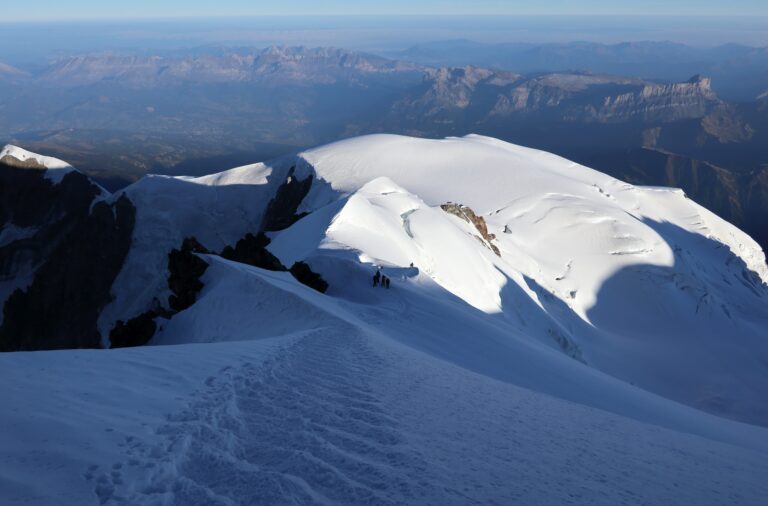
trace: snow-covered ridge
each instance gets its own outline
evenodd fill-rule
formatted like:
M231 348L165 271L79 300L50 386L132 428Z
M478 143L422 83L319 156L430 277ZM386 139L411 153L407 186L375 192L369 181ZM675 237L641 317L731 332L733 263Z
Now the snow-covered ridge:
M375 134L199 178L149 176L112 196L114 203L125 196L136 206L131 248L111 289L113 300L100 314L99 327L105 339L116 320L127 320L169 299L168 252L192 236L213 254L199 255L207 264L194 304L169 318L159 316L150 346L111 351L75 350L0 355L5 382L0 417L0 485L24 503L183 504L248 504L256 497L272 503L562 503L617 504L628 499L655 504L708 503L735 498L754 504L764 497L768 423L768 341L768 299L763 252L749 237L687 198L680 189L635 187L553 155L480 136L432 140ZM330 285L325 295L308 288L289 275L223 259L214 253L263 227L272 241L266 248L285 265L303 260ZM264 228L271 204L289 181L314 179L298 211L308 213L285 227ZM32 231L17 227L0 233L0 242L23 238ZM390 289L371 286L374 271L392 280Z
M19 147L8 144L0 152L0 162L7 157L11 158L8 162L13 164L15 159L20 167L45 170L45 177L55 184L59 183L67 173L76 170L69 164L59 159L36 154Z
M98 326L104 345L117 320L127 321L168 300L168 253L192 236L211 252L219 252L261 227L270 202L287 179L314 179L297 212L309 214L285 230L271 232L269 249L285 266L304 260L331 284L329 295L356 303L379 300L368 294L372 269L379 265L395 276L396 285L413 287L419 295L412 303L422 308L432 296L459 301L470 320L486 320L502 327L508 337L538 343L608 374L677 401L744 420L768 423L768 409L757 400L768 380L758 366L768 355L763 336L768 320L765 256L750 237L687 198L679 189L636 187L554 155L477 135L436 140L389 135L371 135L341 141L299 153L198 178L148 176L112 196L115 201L125 194L137 209L130 250L111 288L112 301L99 313ZM482 232L472 223L440 208L448 202L466 206L484 223ZM196 334L195 341L220 340L226 336ZM185 342L185 335L166 335L165 342ZM736 335L743 346L735 347L723 335ZM428 349L443 356L445 349L432 343ZM744 366L755 374L736 374ZM449 361L464 359L448 354Z
M741 419L768 423L768 411L756 393L768 383L758 364L768 357L768 347L762 337L768 321L768 271L762 250L750 237L689 199L678 189L636 187L552 154L477 135L436 140L390 135L371 135L341 141L292 155L199 178L150 176L123 190L138 209L132 249L113 287L114 300L100 315L99 327L105 340L115 321L130 319L168 297L165 270L168 252L192 235L214 253L259 229L267 206L287 177L315 178L298 211L310 214L284 231L271 233L270 250L286 265L305 260L331 283L330 295L357 302L370 299L367 291L352 290L351 279L366 285L373 266L382 266L402 278L397 283L431 288L506 326L508 334L543 344L600 370L675 400ZM498 256L474 225L439 208L449 202L465 205L483 220ZM738 335L743 346L735 347L723 335ZM747 366L754 374L741 377L736 371Z
M470 206L477 214L488 215L500 225L497 215L514 210L521 215L532 211L534 205L548 210L550 203L558 209L575 211L586 206L595 214L607 209L634 220L650 219L661 222L667 221L725 244L768 284L768 273L764 253L754 240L733 226L686 198L681 190L663 189L655 192L628 184L550 153L515 145L493 138L476 135L438 140L422 139L394 135L378 134L345 140L309 150L299 155L336 191L343 194L352 193L377 177L385 176L433 206L451 201ZM304 204L308 208L324 204L334 197L324 188L313 192ZM545 199L549 202L534 204L537 199Z

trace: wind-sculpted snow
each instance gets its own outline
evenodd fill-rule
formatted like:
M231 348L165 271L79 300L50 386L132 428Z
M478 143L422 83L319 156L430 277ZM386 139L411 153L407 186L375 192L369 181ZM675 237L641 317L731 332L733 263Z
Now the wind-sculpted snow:
M691 201L680 190L636 187L550 154L479 136L433 140L387 135L375 135L343 141L265 163L247 166L200 178L149 177L124 190L137 207L137 224L130 253L112 291L114 299L98 319L104 336L118 319L127 320L168 299L165 271L167 253L191 236L214 253L259 230L270 201L289 177L314 180L296 214L305 216L286 230L271 233L270 251L286 266L305 260L330 284L329 295L360 301L373 300L366 291L346 289L359 282L369 283L375 265L402 271L413 263L419 274L395 283L423 288L426 280L508 326L508 331L545 344L583 363L677 401L752 423L768 424L768 406L761 400L768 378L760 364L768 359L768 344L763 337L768 320L765 255L751 238ZM162 338L177 342L231 339L241 333L230 324L227 331L198 331ZM439 208L448 203L466 206L488 227L486 231ZM737 336L738 346L723 336ZM209 328L201 315L199 329ZM744 375L744 356L750 365Z
M473 135L462 138L432 140L390 135L372 135L342 141L304 152L300 156L335 190L343 194L353 193L377 177L386 177L432 206L451 201L470 206L477 214L486 216L525 202L530 207L540 199L550 196L581 200L593 212L602 210L638 218L647 217L661 221L670 221L687 229L697 216L707 225L707 234L726 245L746 262L748 267L761 275L764 281L768 282L768 268L765 263L765 255L751 238L684 197L680 190L636 187L552 154L518 146L491 138ZM306 202L307 207L318 207L334 197L323 188L314 188ZM565 231L571 223L582 224L581 216L575 216L568 220L559 220L552 224ZM566 211L573 208L567 201L561 206L551 201L545 208L560 207ZM538 235L556 237L555 230L541 229ZM528 208L517 208L518 216L527 213ZM570 242L569 247L580 247L578 243Z
M442 141L371 135L202 178L148 177L111 198L127 197L136 207L136 223L128 256L112 288L113 302L99 315L101 332L168 299L167 254L191 236L211 254L197 254L208 264L191 307L159 318L151 347L109 351L0 355L4 388L0 394L0 502L43 504L700 504L757 504L766 493L768 404L767 273L764 254L749 237L673 189L635 187L552 155L477 136ZM304 261L329 284L324 295L297 282L289 273L270 271L221 258L215 253L261 231L266 250L286 266ZM279 189L293 178L300 182L281 216L264 219ZM390 279L389 288L373 285L375 272ZM13 229L8 240L25 234Z
M227 261L215 256L209 256L205 259L211 263L202 280L205 286L196 304L163 324L152 344L180 344L193 342L230 341L249 340L303 332L319 327L339 327L347 324L338 315L304 299L296 293L296 287L290 282L293 278L287 273L265 271L234 262Z
M739 456L739 464L725 476L713 474L732 459L733 447L713 445L704 454L700 440L553 401L535 394L468 375L456 376L450 367L380 348L350 329L345 335L320 329L302 336L261 365L246 363L213 376L186 409L171 416L157 431L163 439L156 447L134 440L128 442L128 461L111 466L118 470L132 465L149 469L138 484L127 485L112 472L102 481L98 468L89 473L104 504L351 504L506 504L524 502L611 504L628 502L716 504L720 501L748 504L755 492L768 491L766 485L753 486L767 466L759 454ZM652 450L636 441L647 438L655 442ZM167 454L165 462L156 458Z
M415 264L420 275L404 279L400 284L419 286L427 278L475 308L506 321L508 332L543 342L588 365L677 401L753 423L768 424L768 407L761 400L763 388L768 388L768 376L761 365L768 359L765 329L768 324L768 291L761 278L734 252L745 251L759 259L763 253L744 235L674 190L634 187L575 166L557 193L552 172L563 168L542 166L532 175L513 166L508 169L516 178L552 178L552 183L537 187L532 179L503 193L494 186L487 193L489 201L497 192L512 198L496 211L484 215L501 255L495 255L473 225L428 203L387 178L377 178L341 201L330 204L276 237L268 248L286 261L307 257L335 288L331 293L354 300L365 300L367 296L345 288L352 278L367 276L348 267L349 258L371 265L383 265L397 271ZM406 172L396 174L427 193L442 190L442 196L432 196L434 202L474 202L471 183L423 185ZM408 157L398 163L390 160L388 166L408 168ZM730 248L713 237L742 242ZM327 160L320 158L315 168L320 175ZM463 178L462 167L455 165L455 178ZM726 337L738 335L738 345ZM362 169L349 167L351 175ZM347 274L333 275L340 268Z
M271 340L118 350L97 361L89 374L101 379L98 385L71 374L84 359L95 360L99 352L73 352L50 361L51 354L26 354L15 363L3 356L2 370L16 381L32 366L41 370L25 392L4 390L3 430L14 426L16 411L66 406L80 424L66 424L38 439L38 431L61 418L45 414L23 432L1 431L0 481L6 503L40 504L173 505L320 504L645 504L757 504L768 490L762 478L768 470L764 451L725 444L633 421L496 381L348 326L316 329ZM28 493L40 479L47 483L32 499ZM122 392L105 403L105 387ZM747 428L756 442L766 431ZM129 386L124 383L126 369L136 374ZM41 475L40 460L49 464ZM60 389L48 388L55 378ZM720 420L721 430L732 423Z

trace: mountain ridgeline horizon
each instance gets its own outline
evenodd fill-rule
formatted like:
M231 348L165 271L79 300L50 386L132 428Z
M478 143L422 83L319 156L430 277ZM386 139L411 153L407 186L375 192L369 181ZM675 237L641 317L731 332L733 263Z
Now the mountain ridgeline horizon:
M736 45L697 48L664 42L531 44L495 44L466 41L406 42L373 52L302 46L174 48L182 32L163 33L166 48L74 53L64 48L95 45L86 35L116 30L96 23L47 59L0 66L0 300L0 503L133 505L394 504L760 504L768 494L768 261L768 52Z
M636 63L661 60L667 51L675 61L696 55L695 68L758 68L751 62L766 51L740 46L725 46L708 50L666 43L509 45L488 53L498 56L497 66L434 67L428 63L460 63L494 46L459 41L417 46L390 58L336 48L276 46L265 48L207 48L166 56L108 53L63 57L32 73L0 66L0 85L3 89L0 139L68 159L104 186L115 190L147 173L201 175L347 137L382 131L427 137L478 133L553 152L634 183L680 187L696 200L749 233L768 249L768 159L763 148L768 142L768 77L762 92L745 101L724 101L716 91L720 79L697 73L673 83L590 71L540 71L529 74L497 68L565 68L566 63L611 71L602 54ZM749 82L759 82L761 74L753 72ZM661 66L655 76L670 76Z

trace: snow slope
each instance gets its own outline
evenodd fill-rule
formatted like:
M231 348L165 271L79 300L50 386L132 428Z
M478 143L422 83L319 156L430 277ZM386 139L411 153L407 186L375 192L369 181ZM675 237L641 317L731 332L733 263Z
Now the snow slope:
M768 277L765 256L757 244L745 234L684 197L680 190L638 188L601 173L549 153L513 145L496 139L474 135L461 138L433 140L381 134L354 138L313 149L299 155L335 190L343 194L354 192L376 177L387 177L433 206L452 200L469 206L479 214L490 215L504 210L513 215L533 212L537 207L542 211L564 214L564 210L580 210L593 215L589 221L582 216L562 217L555 224L563 229L574 223L599 224L616 216L603 216L601 211L619 211L640 219L664 220L713 238L726 245L767 283ZM632 252L625 237L617 234L608 245L608 252ZM306 207L312 207L328 199L326 188L317 188ZM674 209L667 208L671 200L677 205ZM675 196L661 195L670 192ZM579 244L569 243L570 248Z
M436 359L453 363L481 374L553 396L674 429L737 445L768 449L768 442L758 442L758 437L767 430L726 421L661 398L605 375L521 333L510 335L509 326L484 322L482 315L422 275L416 276L414 285L396 283L395 288L373 290L366 281L347 288L345 296L331 291L332 297L321 295L296 282L290 274L272 272L207 255L206 259L211 265L204 275L205 286L196 304L164 324L152 344L174 344L186 342L248 340L279 336L301 335L319 329L331 335L362 335L406 345ZM351 264L324 265L333 276L348 277ZM392 269L386 267L383 272L394 277Z
M299 210L308 214L283 231L271 232L269 250L286 265L304 260L330 284L326 295L314 292L285 273L270 272L207 255L204 287L193 306L160 323L150 347L123 350L22 353L0 356L0 404L0 502L12 504L403 504L758 504L765 494L768 463L768 370L768 274L763 253L752 239L673 189L635 187L555 156L480 136L432 140L375 134L200 178L150 176L110 198L127 195L136 207L136 224L128 257L112 288L113 300L100 314L99 325L105 339L116 319L128 319L167 299L167 253L191 235L214 253L259 229L270 201L286 178L316 178ZM370 285L377 268L393 280L390 290ZM450 202L467 206L479 217L472 223L468 210L452 214L439 207Z
M112 288L114 299L100 314L99 327L106 346L109 332L117 319L127 320L151 307L159 300L166 301L169 293L165 276L157 276L166 270L168 252L180 246L184 238L194 236L213 252L235 243L247 232L258 231L266 207L280 183L286 179L287 170L276 170L266 164L255 164L200 178L174 177L150 175L111 197L116 200L125 193L136 207L136 221L132 245L125 263Z
M301 155L340 195L349 195L342 208L325 186L313 191L306 201L309 209L329 201L328 211L318 212L276 237L269 249L289 263L305 257L324 274L322 263L348 250L361 262L405 269L412 263L443 288L485 313L503 316L514 332L548 342L587 364L672 399L716 413L765 425L768 421L768 408L762 400L768 381L764 366L768 358L768 296L764 254L751 238L685 197L678 189L635 187L552 155L477 136L439 141L390 136L372 136L339 142ZM450 201L465 204L484 217L502 255L495 256L473 226L434 207ZM387 178L363 184L368 178L384 174Z
M212 315L208 325L239 319L250 300L250 317L267 319L281 302L288 324L266 339L114 350L23 353L0 355L0 370L7 386L0 394L4 410L0 418L0 491L4 504L405 504L565 504L758 504L768 490L763 478L768 470L768 430L719 419L646 394L646 410L673 411L681 427L708 427L709 438L643 423L489 378L389 339L355 312L355 304L315 293L287 276L208 257L217 284L210 285L189 313ZM231 283L251 283L261 291L239 293L243 305L217 306ZM540 352L571 367L589 368L544 347ZM301 318L309 308L324 314L313 329ZM195 330L195 326L164 329L161 339ZM258 305L267 289L273 302ZM615 382L629 396L637 389ZM252 338L265 335L252 326Z
M268 202L295 167L295 178L316 177L299 211L312 213L284 232L274 234L270 249L287 265L305 259L325 276L335 276L339 269L320 265L342 262L349 271L330 285L336 296L351 297L342 290L352 277L367 279L376 264L405 270L413 262L423 276L407 281L421 284L424 276L494 320L506 323L506 332L543 342L588 365L663 396L715 413L768 426L768 408L761 393L768 389L766 328L768 324L768 273L763 252L751 238L687 198L680 190L636 187L553 155L480 136L434 140L375 134L339 142L297 154L200 178L147 177L123 191L138 208L132 249L112 289L114 299L98 318L104 341L116 320L127 320L168 299L166 276L167 253L191 235L214 252L259 229ZM474 225L438 208L448 201L466 205L483 218L495 240L483 240ZM222 336L197 333L195 340L218 340Z

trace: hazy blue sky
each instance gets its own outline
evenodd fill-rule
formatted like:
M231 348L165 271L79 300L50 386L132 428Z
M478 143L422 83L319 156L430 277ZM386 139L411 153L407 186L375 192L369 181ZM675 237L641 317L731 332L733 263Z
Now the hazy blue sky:
M133 0L129 2L105 0L28 0L4 2L2 13L5 21L30 21L39 20L195 16L226 16L292 14L302 15L375 14L542 14L673 15L768 15L768 0L646 0L640 1L606 0L310 0Z

